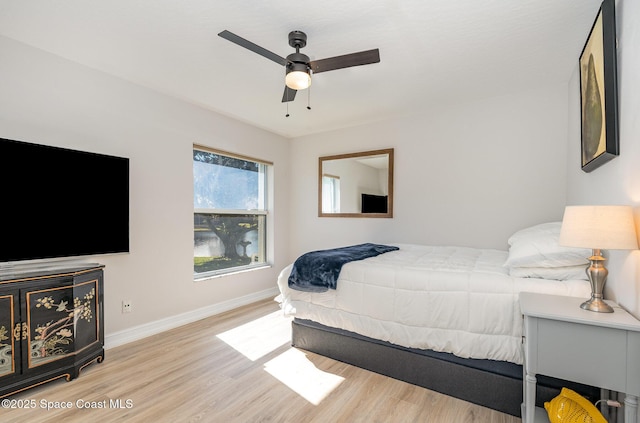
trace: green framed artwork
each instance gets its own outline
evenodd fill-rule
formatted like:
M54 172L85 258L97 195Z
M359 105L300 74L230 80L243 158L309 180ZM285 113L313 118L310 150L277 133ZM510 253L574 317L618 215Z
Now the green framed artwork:
M615 0L603 0L582 52L579 59L580 75L581 115L581 153L582 171L590 172L619 155L617 96L616 30L615 19Z

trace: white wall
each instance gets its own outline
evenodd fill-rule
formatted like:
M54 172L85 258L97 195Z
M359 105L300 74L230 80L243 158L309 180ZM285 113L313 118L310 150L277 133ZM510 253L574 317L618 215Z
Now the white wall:
M362 242L391 242L458 245L507 249L507 239L515 230L537 223L561 219L565 204L567 115L567 85L560 84L547 87L536 87L530 91L418 113L369 125L298 138L292 142L292 171L295 181L292 187L291 224L291 259L308 250L339 246ZM394 219L352 218L317 218L317 161L319 156L340 154L395 147Z
M130 158L130 228L131 252L126 254L86 257L85 262L105 263L105 331L107 336L133 327L217 304L236 304L238 299L265 296L275 289L277 274L288 260L288 192L284 188L288 183L289 141L272 134L65 60L0 36L0 137L122 156ZM275 197L274 231L278 236L271 237L274 267L198 282L193 281L193 228L192 149L193 142L271 161L275 164ZM122 299L132 300L133 313L121 314ZM96 193L96 207L100 207L100 193Z
M567 197L568 204L620 204L633 206L636 216L636 221L640 222L640 80L640 29L637 24L640 20L640 2L633 0L617 0L616 6L618 49L618 91L620 156L616 158L590 173L583 173L580 168L580 112L579 73L577 65L569 86L569 130L567 166L568 170ZM610 260L607 265L610 272L604 296L613 299L640 318L640 251L610 251Z

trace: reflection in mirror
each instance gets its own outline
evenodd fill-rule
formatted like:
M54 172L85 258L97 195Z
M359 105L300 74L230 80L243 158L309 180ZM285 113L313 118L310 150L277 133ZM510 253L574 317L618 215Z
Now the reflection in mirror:
M393 149L387 149L323 157L319 157L318 212L320 217L378 217L391 218L393 209Z

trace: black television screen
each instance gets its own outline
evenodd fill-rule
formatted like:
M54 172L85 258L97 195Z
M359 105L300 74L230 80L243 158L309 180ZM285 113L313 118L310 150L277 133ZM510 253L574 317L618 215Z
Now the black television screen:
M363 213L388 213L388 197L382 195L362 194L361 211Z
M11 140L0 138L0 193L2 212L0 216L0 262L42 259L123 252L129 252L129 159L125 158Z

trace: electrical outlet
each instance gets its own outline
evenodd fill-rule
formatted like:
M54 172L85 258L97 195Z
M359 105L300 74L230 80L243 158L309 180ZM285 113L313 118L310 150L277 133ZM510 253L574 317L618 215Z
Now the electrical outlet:
M130 313L132 310L132 304L131 300L123 300L122 303L122 313Z

